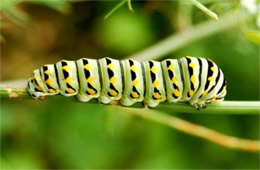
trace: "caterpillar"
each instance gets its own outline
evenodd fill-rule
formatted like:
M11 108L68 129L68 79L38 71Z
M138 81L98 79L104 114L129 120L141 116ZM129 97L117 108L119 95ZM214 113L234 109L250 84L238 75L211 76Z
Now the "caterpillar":
M98 60L84 58L74 61L61 60L55 64L45 65L39 69L34 70L28 82L27 89L31 96L36 99L42 96L55 95L59 93L65 96L72 96L76 95L78 99L83 102L87 102L94 98L98 98L99 102L104 104L108 104L114 101L118 101L125 106L130 106L137 102L141 102L150 107L156 107L159 103L167 100L170 103L175 103L179 101L186 101L196 108L201 108L206 106L206 104L224 100L226 93L226 81L221 70L213 61L209 59L186 56L179 59L167 59L160 62L151 60L143 62L131 60L118 60L106 57Z

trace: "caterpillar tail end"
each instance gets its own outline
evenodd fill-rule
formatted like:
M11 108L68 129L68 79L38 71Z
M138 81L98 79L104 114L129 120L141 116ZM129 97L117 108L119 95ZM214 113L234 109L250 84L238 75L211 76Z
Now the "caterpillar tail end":
M33 79L31 78L29 78L27 85L27 89L28 93L33 97L31 98L38 99L42 96L40 94L35 91L33 84Z

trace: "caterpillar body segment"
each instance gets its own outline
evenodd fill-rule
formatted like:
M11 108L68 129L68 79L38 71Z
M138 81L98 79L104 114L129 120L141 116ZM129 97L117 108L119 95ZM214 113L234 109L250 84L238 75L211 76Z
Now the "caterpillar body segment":
M120 61L106 57L99 60L101 71L102 82L102 86L101 95L99 96L99 100L101 103L108 104L112 102L113 101L117 101L121 99L123 90L123 84L121 66Z
M37 98L42 97L40 96L53 95L58 94L60 91L57 82L57 77L55 74L54 65L44 65L43 67L37 70L34 70L31 78L29 79L28 84L28 90L32 97Z
M98 98L100 96L101 90L101 79L99 71L98 60L90 59L83 58L76 61L76 66L77 64L78 71L79 91L77 95L77 97L80 101L85 102L86 102L94 98Z
M60 93L60 88L58 82L58 77L55 70L56 69L55 65L51 64L52 65L48 64L50 65L45 65L38 70L43 84L44 88L47 92L47 95L54 95Z
M46 93L50 92L44 89L46 89L45 87L46 85L43 81L41 77L40 72L39 70L35 70L33 71L33 75L32 84L34 85L35 89L35 91L39 93L39 95Z
M63 60L59 62L55 64L55 65L57 69L57 74L58 78L57 79L60 89L60 93L65 96L73 96L77 94L78 94L79 86L77 75L78 74L77 71L78 70L75 61L69 61Z
M145 79L146 85L144 103L148 105L150 107L155 107L161 102L166 100L165 88L163 74L161 64L160 62L156 61L149 60L149 61L144 62Z
M182 67L183 74L184 80L184 84L185 84L182 98L185 98L185 100L190 101L193 97L197 91L199 86L199 80L201 64L200 65L200 60L201 59L192 57L186 56L188 57L181 58L180 60Z
M198 101L198 104L208 103L215 102L218 100L221 100L221 96L220 98L222 92L224 93L225 89L224 91L225 85L225 81L224 76L222 71L220 69L220 77L218 82L216 82L215 86L208 91L207 96L206 94L203 98L202 96Z
M137 61L131 60L125 60L121 62L124 69L124 90L121 100L120 98L120 103L123 105L128 106L132 105L137 102L142 102L144 99L144 92L145 88L144 79L145 78L143 74L143 67L142 63Z
M191 105L198 103L198 101L204 94L204 97L207 93L207 91L205 89L205 85L208 80L207 81L208 64L207 60L203 58L198 58L199 62L199 77L197 77L197 81L199 82L199 86L196 91L196 92L189 101Z
M50 95L54 95L59 93L65 96L72 96L76 95L79 100L83 102L87 102L96 97L100 103L108 104L117 101L126 106L130 106L137 102L142 102L150 107L155 107L161 102L166 100L170 103L175 103L179 101L186 101L196 108L204 107L208 103L213 103L224 100L226 93L226 81L223 73L219 67L212 61L208 59L191 57L187 56L180 59L167 59L161 62L150 60L151 61L140 62L132 60L117 60L109 58L103 58L98 60L83 58L76 61L69 61L63 60L55 64L49 65L45 65L39 69L33 71L32 75L29 79L27 88L32 97L37 99L42 96Z
M170 103L175 103L182 99L183 89L183 82L181 73L181 69L182 69L180 65L179 60L173 59L167 59L161 62L161 63L165 80L166 87L167 101Z

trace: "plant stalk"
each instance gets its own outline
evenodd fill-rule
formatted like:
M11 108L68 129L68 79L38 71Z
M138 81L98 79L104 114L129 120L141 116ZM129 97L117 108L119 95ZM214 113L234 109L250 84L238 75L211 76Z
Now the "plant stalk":
M253 114L260 114L260 102L258 101L224 101L216 104L208 104L206 108L198 110L193 107L186 102L170 103L164 102L160 103L157 107L153 108L150 109L152 110L156 110L171 113L179 113L202 114L248 114L246 115ZM17 99L33 99L29 94L26 89L26 81L19 81L19 86L17 81L13 82L15 83L9 82L0 84L0 99L10 99L8 98ZM75 101L79 102L76 98L75 96L71 97L67 97L57 94L59 95L49 96L44 99L48 98L50 100ZM129 107L131 108L143 108L145 107L143 103L138 103L136 104ZM82 104L99 104L98 100L96 99ZM14 84L17 83L16 86L11 84Z
M246 17L238 17L238 13L239 12L235 11L229 13L222 16L220 20L216 22L212 20L204 22L191 28L181 32L173 34L153 45L137 53L127 57L125 58L131 58L138 61L146 61L151 59L156 60L160 59L161 57L166 55L179 49L195 41L196 41L225 30L232 27L239 25L239 22L240 24L242 20L246 19Z

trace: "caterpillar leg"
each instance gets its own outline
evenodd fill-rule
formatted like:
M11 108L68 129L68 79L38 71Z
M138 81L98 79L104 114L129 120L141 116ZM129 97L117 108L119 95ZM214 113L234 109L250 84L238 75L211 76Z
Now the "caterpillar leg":
M192 105L195 109L200 110L201 109L205 109L207 107L206 103L202 103L200 104L196 103Z

